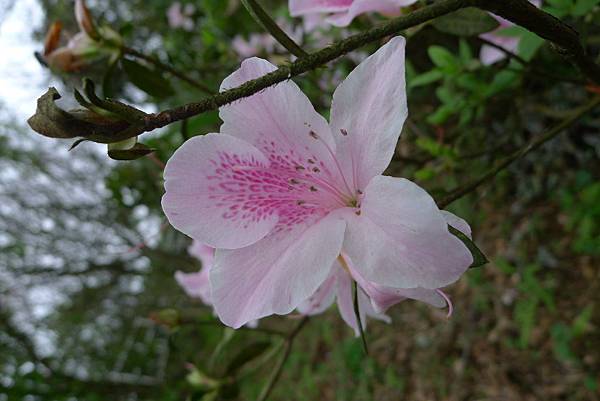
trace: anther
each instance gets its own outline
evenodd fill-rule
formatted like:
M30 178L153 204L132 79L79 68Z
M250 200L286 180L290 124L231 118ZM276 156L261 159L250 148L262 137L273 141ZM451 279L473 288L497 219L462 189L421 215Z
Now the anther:
M292 178L287 181L291 184L295 184L294 185L301 183L299 181L293 178Z
M320 172L320 169L316 167L315 166L312 170L313 172L318 173Z
M307 159L307 162L311 164L315 164L315 161L311 159Z
M306 202L302 200L299 200L295 203L300 206L306 203Z
M309 189L311 190L309 191L316 192L317 192L317 188L315 186L311 186Z
M358 216L362 215L361 214L361 210L360 209L358 210L354 213Z
M347 130L346 130L342 128L341 130L340 128L340 131L343 136L347 136L348 134Z
M315 139L319 139L319 137L317 133L315 131L311 130L309 133L310 136Z
M295 170L299 171L304 170L305 170L305 167L298 165L296 167L295 165Z
M359 189L357 189L357 194L362 195L363 193L364 192Z

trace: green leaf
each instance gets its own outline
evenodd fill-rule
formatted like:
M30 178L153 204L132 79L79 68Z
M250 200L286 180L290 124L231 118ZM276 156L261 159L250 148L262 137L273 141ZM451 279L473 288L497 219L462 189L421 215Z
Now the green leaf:
M228 365L226 369L226 375L229 376L233 375L246 364L264 353L271 346L271 342L265 341L259 341L261 342L256 342L249 345L240 351L231 361Z
M440 125L447 121L456 111L455 107L448 104L444 104L438 107L434 113L427 116L426 120L429 124L436 125Z
M116 93L114 85L116 79L117 73L117 62L115 61L109 65L104 75L102 82L102 93L105 98L114 98Z
M442 32L460 36L474 36L491 31L497 28L500 24L488 13L476 8L468 7L443 16L433 21L433 26L437 29Z
M544 43L544 39L533 33L529 31L524 30L519 43L518 49L518 53L524 60L529 61L534 57L537 51Z
M571 14L576 17L580 17L584 16L589 12L599 3L600 3L600 0L577 0L575 4L572 9Z
M216 379L209 376L197 368L193 367L186 377L186 381L192 386L196 388L204 390L209 392L216 389L220 386L220 382Z
M573 337L579 337L584 334L587 329L589 328L590 324L593 314L593 305L591 304L586 306L583 310L575 319L572 324Z
M438 69L433 69L422 74L418 75L411 79L408 83L409 88L413 88L415 87L427 85L438 80L442 79L444 75L442 71Z
M137 87L150 95L159 98L169 97L175 93L169 82L162 76L160 72L155 71L137 62L127 59L121 59L121 64L130 81Z
M473 262L469 268L473 268L483 266L489 262L485 255L483 253L472 240L467 237L467 236L457 229L449 225L448 226L449 232L461 240L471 253L473 258Z
M441 68L445 70L455 70L460 68L460 64L457 58L449 51L443 47L434 45L428 48L428 54L431 60L436 66Z
M473 55L469 45L466 40L465 40L461 38L459 42L459 50L460 60L461 60L463 64L467 64L473 57Z

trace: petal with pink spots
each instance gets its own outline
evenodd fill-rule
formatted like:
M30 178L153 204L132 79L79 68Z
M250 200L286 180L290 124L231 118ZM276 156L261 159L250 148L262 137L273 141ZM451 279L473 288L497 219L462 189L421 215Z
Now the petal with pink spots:
M246 246L260 240L274 228L279 218L273 205L285 202L279 194L286 191L286 184L277 178L274 173L267 173L269 162L260 151L248 143L232 136L220 134L209 134L202 136L193 137L177 150L168 162L164 172L166 194L162 198L163 209L170 222L174 227L196 240L215 248L237 248Z

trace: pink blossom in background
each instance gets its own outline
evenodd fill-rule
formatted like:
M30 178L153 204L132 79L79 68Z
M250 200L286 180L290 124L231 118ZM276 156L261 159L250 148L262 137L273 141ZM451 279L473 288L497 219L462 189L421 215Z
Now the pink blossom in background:
M205 245L197 241L194 241L188 250L189 254L197 258L201 261L201 271L190 273L185 273L178 270L175 274L175 278L178 283L190 297L201 299L204 304L212 305L210 293L209 277L209 273L214 261L214 255L215 249Z
M192 273L185 273L178 270L175 274L175 278L179 285L183 288L187 295L193 298L199 298L205 305L212 306L211 291L210 289L209 274L214 262L215 249L194 240L192 244L188 249L189 254L199 259L202 266L200 271ZM258 325L258 320L252 320L245 324L250 328L256 328Z
M180 2L174 2L167 11L167 15L168 23L171 28L181 28L187 31L192 31L194 28L194 22L192 18L195 11L194 5L189 3L183 6Z
M342 273L359 283L363 292L373 301L377 296L368 285L382 286L391 291L435 291L456 281L473 261L464 243L447 231L447 212L441 212L429 194L409 180L381 175L390 162L407 114L404 62L405 39L397 36L365 60L339 85L333 96L330 124L317 113L308 99L294 82L289 80L220 108L221 133L194 137L183 144L169 160L165 169L165 194L162 200L163 210L174 227L196 240L216 248L215 261L209 273L213 304L218 315L225 324L237 328L249 321L274 314L287 314L299 307L333 276L343 289ZM240 68L223 81L221 91L276 70L275 66L259 58L244 60ZM340 254L349 268L340 271ZM348 295L336 292L339 303Z
M309 25L314 25L314 15L326 13L328 16L324 21L333 25L342 27L349 25L354 18L361 14L371 12L377 12L386 15L394 16L399 14L401 8L414 4L418 0L289 0L289 7L291 15L295 17L304 16L312 19Z
M500 24L494 31L481 34L480 37L495 44L512 53L517 53L520 41L519 37L505 36L501 34L501 30L514 26L514 24L504 18L491 14ZM506 53L492 46L484 44L480 50L480 60L483 65L491 65L506 58ZM538 8L541 6L541 0L528 0Z
M287 52L287 50L281 46L273 36L267 33L253 33L249 35L248 39L241 35L237 35L232 41L232 49L243 59L248 58L263 53L271 53L275 51L283 52ZM295 27L288 21L281 19L277 19L276 23L281 28L297 43L301 43L304 34L304 30L302 26Z

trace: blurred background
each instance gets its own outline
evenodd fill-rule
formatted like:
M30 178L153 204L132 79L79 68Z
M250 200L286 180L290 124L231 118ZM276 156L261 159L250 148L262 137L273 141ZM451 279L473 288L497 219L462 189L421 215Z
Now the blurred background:
M52 21L62 21L66 39L78 32L71 0L0 0L0 400L177 400L256 399L269 377L284 334L296 325L298 316L264 318L257 329L228 330L221 326L209 307L186 295L173 278L175 271L195 272L201 263L187 252L191 240L169 227L161 211L162 167L173 151L191 136L218 131L220 120L214 111L142 136L141 141L158 151L135 161L119 162L107 158L105 146L86 142L69 152L70 142L40 137L25 122L35 112L36 99L52 85L63 95L62 107L74 106L72 91L85 75L101 85L103 93L151 112L201 99L204 91L137 59L142 71L101 59L79 72L53 73L33 56L44 49L44 36ZM454 303L454 316L446 320L446 312L410 300L391 308L392 323L368 322L369 357L334 308L310 320L298 336L270 400L600 400L600 109L580 118L559 136L501 172L493 180L447 207L470 222L477 243L491 263L471 271L447 290ZM388 174L412 179L438 196L486 172L494 163L564 119L598 92L544 41L516 27L505 34L520 39L519 58L509 57L487 66L478 59L482 43L476 35L457 36L431 24L408 30L407 66L410 115ZM212 90L246 57L257 54L280 64L290 61L289 54L270 40L237 0L107 0L87 2L95 19L119 32L127 46L167 63ZM299 19L291 19L285 0L261 1L281 26L309 52L384 20L380 15L362 15L348 28L310 28ZM332 91L357 63L381 44L368 46L296 80L320 111L327 116ZM544 2L544 8L576 27L592 55L600 54L600 8L594 0L555 0ZM149 69L158 78L149 83L142 78Z

